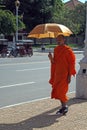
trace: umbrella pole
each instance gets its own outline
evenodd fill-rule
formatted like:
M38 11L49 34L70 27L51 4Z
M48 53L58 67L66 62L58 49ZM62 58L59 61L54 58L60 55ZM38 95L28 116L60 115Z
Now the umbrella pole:
M52 52L50 50L50 46L49 48L49 52Z
M50 37L50 44L52 44L52 39Z
M52 38L49 38L50 42L50 46L52 43ZM49 53L51 53L51 48L49 46Z

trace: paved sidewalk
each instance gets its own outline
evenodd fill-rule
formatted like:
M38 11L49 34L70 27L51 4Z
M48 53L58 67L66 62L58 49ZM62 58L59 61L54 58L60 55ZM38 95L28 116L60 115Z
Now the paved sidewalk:
M69 94L70 99L68 104L69 106L69 111L66 116L59 116L55 115L55 114L57 110L60 105L60 102L52 99L47 99L41 100L34 102L28 103L21 105L8 108L0 109L0 130L87 130L87 100L77 99L76 99L74 94Z

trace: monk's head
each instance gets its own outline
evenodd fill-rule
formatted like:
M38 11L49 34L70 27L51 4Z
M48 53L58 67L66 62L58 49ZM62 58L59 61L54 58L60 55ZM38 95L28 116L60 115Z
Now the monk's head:
M58 35L56 39L57 40L57 44L60 45L66 44L65 43L65 37L62 35Z

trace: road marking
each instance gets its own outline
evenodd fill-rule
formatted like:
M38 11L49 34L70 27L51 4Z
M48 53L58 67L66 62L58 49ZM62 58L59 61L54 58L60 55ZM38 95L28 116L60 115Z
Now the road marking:
M22 105L27 103L31 103L34 102L39 101L50 98L51 97L47 97L45 98L35 99L31 101L28 101L15 104L2 107L0 109L3 109L12 107Z
M36 82L27 82L25 83L14 84L10 85L0 86L0 88L4 88L16 86L20 86L30 84L34 84Z
M2 107L0 109L4 109L16 106L23 105L23 104L35 102L47 99L50 99L50 97L46 97L44 98L34 99L30 101L23 102L15 104ZM68 94L72 94L76 92L74 91L70 92L68 92Z
M40 68L28 69L16 70L17 71L27 71L38 70L48 69L50 67L42 67L44 68Z
M20 63L12 63L0 64L0 66L2 66L3 68L3 66L16 65L29 64L35 64L42 63L46 63L50 61L43 61L33 62L29 61L31 62L27 62L23 63L24 62Z

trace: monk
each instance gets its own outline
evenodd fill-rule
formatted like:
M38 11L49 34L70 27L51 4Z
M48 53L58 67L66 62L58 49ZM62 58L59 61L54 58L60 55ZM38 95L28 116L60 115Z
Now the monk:
M75 56L71 48L66 45L65 44L65 37L63 35L59 35L56 39L58 45L55 47L53 55L50 52L48 55L51 65L51 76L49 82L52 86L51 98L54 98L60 100L61 104L61 108L58 110L56 114L60 114L60 113L64 114L68 112L68 108L67 104L68 98L66 94L67 94L70 81L71 81L71 76L73 75L74 77L76 73L75 66Z

